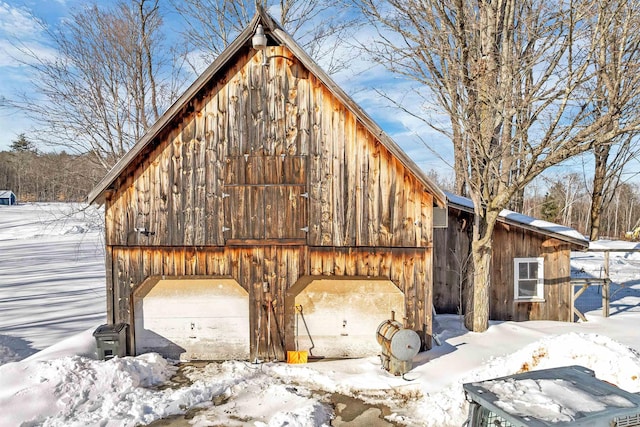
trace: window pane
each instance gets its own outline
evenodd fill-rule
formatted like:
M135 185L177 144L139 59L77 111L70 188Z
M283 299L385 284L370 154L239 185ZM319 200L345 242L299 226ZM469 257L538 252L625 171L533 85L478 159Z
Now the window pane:
M538 277L538 264L537 262L533 262L528 264L530 268L529 273L530 271L530 275L527 277L530 279L537 279Z
M518 297L534 297L538 295L536 293L537 289L537 280L519 280L518 293L519 293Z
M524 262L520 262L518 265L518 275L519 279L528 279L529 277L528 263Z

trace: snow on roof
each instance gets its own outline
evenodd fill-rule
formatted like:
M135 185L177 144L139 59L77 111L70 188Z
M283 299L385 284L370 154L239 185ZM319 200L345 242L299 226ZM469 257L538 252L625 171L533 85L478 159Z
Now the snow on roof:
M547 234L552 234L564 240L569 239L578 243L587 244L589 240L576 230L572 228L538 219L519 213L505 209L500 212L500 217L503 221L507 221L513 224L531 227ZM473 211L474 205L471 199L450 193L445 191L445 194L450 204L456 205L461 208Z
M12 191L8 190L0 190L0 198L6 198L10 197L13 193Z
M592 251L640 251L640 242L624 241L614 240L598 240L589 243L589 250Z

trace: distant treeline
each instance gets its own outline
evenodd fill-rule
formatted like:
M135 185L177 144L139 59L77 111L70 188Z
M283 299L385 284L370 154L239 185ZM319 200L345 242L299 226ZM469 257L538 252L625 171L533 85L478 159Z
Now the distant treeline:
M40 153L34 150L0 151L0 190L12 190L16 195L19 202L50 202L54 201L67 202L74 202L85 201L88 193L93 187L104 175L105 171L91 162L87 156L71 155L64 152L58 154L48 153Z

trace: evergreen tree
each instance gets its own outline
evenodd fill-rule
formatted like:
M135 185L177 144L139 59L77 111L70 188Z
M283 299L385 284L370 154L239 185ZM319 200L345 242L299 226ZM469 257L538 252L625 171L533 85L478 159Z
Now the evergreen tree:
M556 222L558 220L560 212L560 207L555 197L551 196L548 191L544 197L542 204L542 208L541 213L542 219L552 222Z
M16 140L12 141L11 147L11 151L18 152L35 152L37 151L33 142L29 141L26 137L24 133L21 133Z

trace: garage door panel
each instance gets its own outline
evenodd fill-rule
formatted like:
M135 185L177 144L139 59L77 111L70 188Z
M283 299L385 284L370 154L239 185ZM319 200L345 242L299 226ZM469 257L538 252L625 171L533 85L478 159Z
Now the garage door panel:
M200 298L195 297L189 298L176 297L174 298L156 298L148 299L145 303L145 319L175 318L183 316L188 312L188 318L202 318L225 319L234 317L234 313L241 313L239 317L243 317L242 313L247 310L248 299L222 297L218 297L213 295L208 295ZM179 303L175 303L178 299Z
M313 354L328 357L363 357L378 354L380 350L376 337L376 332L379 325L390 318L393 310L397 319L403 319L405 312L405 296L391 281L385 279L351 279L344 277L340 278L317 279L312 281L294 297L294 305L301 308L309 332L299 326L296 335L300 350L314 346ZM300 314L296 314L299 318L298 324L303 326Z
M206 360L249 359L249 294L233 279L164 279L158 281L149 292L134 299L136 354L153 351L174 359L189 360Z

